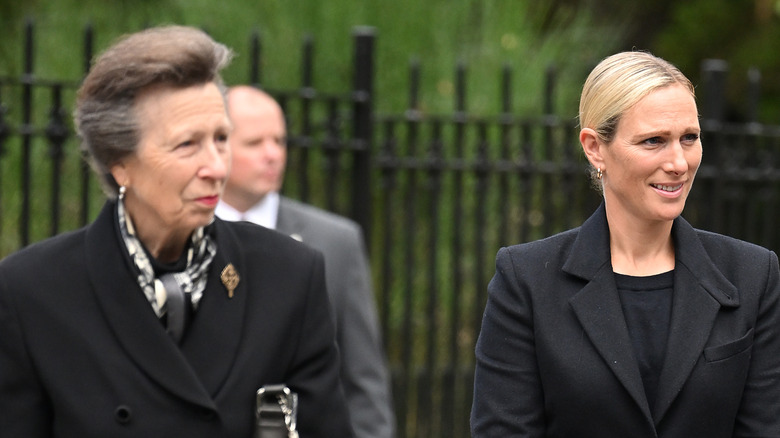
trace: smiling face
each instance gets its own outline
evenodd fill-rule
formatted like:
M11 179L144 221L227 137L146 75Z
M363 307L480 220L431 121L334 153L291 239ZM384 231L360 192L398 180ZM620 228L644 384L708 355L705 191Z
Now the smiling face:
M613 140L608 144L601 141L593 130L588 128L581 130L580 139L591 164L603 170L602 185L608 215L629 223L653 223L671 221L681 214L702 158L702 149L697 109L694 98L686 88L678 84L658 88L641 99L620 118Z
M229 172L230 152L227 141L231 126L226 113L222 94L213 82L184 88L154 87L145 91L137 97L135 105L141 136L135 153L110 170L118 183L126 187L124 202L127 211L133 221L139 238L158 259L155 248L169 248L182 249L193 230L210 223Z

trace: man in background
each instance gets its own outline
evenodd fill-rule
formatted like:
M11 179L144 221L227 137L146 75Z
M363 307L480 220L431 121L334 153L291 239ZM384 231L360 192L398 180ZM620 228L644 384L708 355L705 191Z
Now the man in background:
M232 151L232 170L216 214L224 220L246 220L287 234L322 252L325 259L326 281L331 307L337 330L337 341L341 358L341 375L355 437L384 438L393 436L394 422L387 369L380 337L368 262L362 232L359 226L351 220L279 195L286 163L286 125L282 109L270 95L251 86L236 86L228 91L228 112L234 128L229 140Z

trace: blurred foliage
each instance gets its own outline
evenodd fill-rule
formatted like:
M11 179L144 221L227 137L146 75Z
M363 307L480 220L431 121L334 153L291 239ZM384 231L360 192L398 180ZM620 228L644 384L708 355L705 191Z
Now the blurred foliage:
M729 106L727 117L734 121L742 121L746 117L744 104L745 86L749 68L757 68L762 74L761 106L759 110L759 120L770 124L780 124L780 40L780 0L692 0L677 3L664 29L658 32L653 42L658 51L687 72L697 72L703 59L723 59L729 62L729 80L727 88Z
M645 49L672 61L697 83L702 59L723 58L730 64L730 118L742 119L745 76L751 66L763 72L761 122L777 123L780 115L780 5L780 0L634 0L550 0L545 2L526 0L398 0L391 2L376 0L282 0L213 2L206 0L57 0L29 0L25 2L0 2L0 74L15 74L23 70L21 53L25 18L32 18L36 24L36 54L34 70L44 77L77 78L84 72L82 28L89 24L95 29L95 47L98 52L120 35L153 25L176 23L201 27L234 49L238 56L224 76L230 84L249 80L248 50L250 33L256 30L262 39L262 82L274 88L292 88L301 85L301 44L308 34L313 37L315 62L314 87L328 91L348 89L351 79L352 42L351 29L358 25L375 26L378 35L376 57L376 100L379 111L401 111L409 102L409 64L412 59L422 60L421 111L450 112L454 106L454 70L459 61L467 67L467 109L476 112L500 111L500 73L504 64L513 71L513 112L527 114L541 111L544 71L555 65L559 80L555 109L566 117L575 115L579 88L588 70L600 59L616 50Z
M505 64L513 71L513 112L539 114L541 109L544 72L554 64L561 79L556 107L564 110L567 116L576 114L576 100L586 69L618 45L621 33L592 28L592 13L563 4L510 0L433 0L422 2L415 0L380 1L348 0L323 2L308 0L231 1L218 4L204 0L128 0L107 2L100 0L32 0L27 2L4 2L0 13L0 73L21 73L24 20L29 16L35 23L35 73L46 78L78 78L85 70L83 32L85 25L91 25L95 33L94 51L99 52L122 34L153 25L176 23L201 27L236 51L237 57L224 75L228 83L246 82L249 78L249 40L251 32L256 31L262 38L262 83L273 88L293 88L301 85L301 45L308 34L314 40L315 88L332 91L348 89L351 82L353 47L351 31L357 24L376 28L376 100L379 111L402 111L409 102L409 65L412 60L422 60L421 111L448 112L454 108L454 77L456 64L463 63L467 70L467 109L476 112L499 112L501 69Z
M728 101L727 116L731 121L745 121L749 112L745 102L747 73L753 68L761 72L761 96L757 119L763 123L780 124L780 25L780 0L638 0L627 2L623 0L552 0L539 7L545 9L538 29L544 34L550 27L550 23L564 22L572 15L586 14L593 19L590 30L615 34L619 40L614 50L647 50L674 63L696 84L699 80L702 62L709 59L724 59L729 65L727 92Z

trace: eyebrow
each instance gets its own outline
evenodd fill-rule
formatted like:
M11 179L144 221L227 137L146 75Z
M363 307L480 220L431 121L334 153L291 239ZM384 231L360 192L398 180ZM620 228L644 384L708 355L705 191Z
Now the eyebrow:
M631 137L631 141L641 141L645 139L656 137L660 137L671 136L672 132L669 130L657 130L653 131L649 131L638 134ZM692 133L701 134L701 128L692 126L687 128L683 131L683 135Z
M658 130L654 131L649 131L640 133L635 135L630 138L632 142L640 142L646 139L651 138L658 137L662 137L671 135L671 131L667 130Z

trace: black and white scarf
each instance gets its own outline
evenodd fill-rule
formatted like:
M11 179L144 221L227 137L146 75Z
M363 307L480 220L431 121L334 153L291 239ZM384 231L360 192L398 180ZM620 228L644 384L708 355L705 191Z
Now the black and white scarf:
M120 231L129 255L137 269L137 281L158 317L162 317L166 312L165 300L167 295L161 281L155 277L154 271L146 252L136 236L133 224L123 205L123 200L119 199L117 203L117 214ZM183 292L190 295L193 309L197 309L198 304L206 287L208 270L216 252L216 244L211 236L205 232L205 227L200 227L193 232L187 250L187 260L186 267L183 271L174 273L174 278Z

